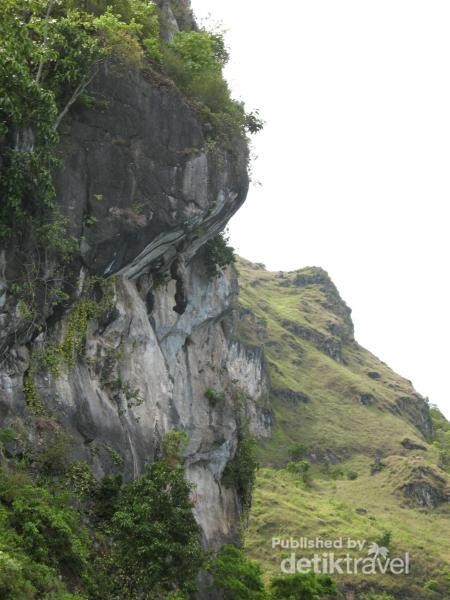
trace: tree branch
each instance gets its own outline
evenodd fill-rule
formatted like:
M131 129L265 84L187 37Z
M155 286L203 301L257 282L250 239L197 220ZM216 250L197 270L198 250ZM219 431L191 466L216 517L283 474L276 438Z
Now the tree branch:
M77 86L72 95L62 110L59 114L55 122L54 126L54 130L56 131L64 117L66 116L71 107L79 97L85 90L89 84L90 84L97 72L97 68L95 68L89 77L83 78L79 85Z
M48 32L49 20L54 1L55 0L50 0L47 9L45 19L44 32L44 36L42 46L43 54L41 58L36 76L36 83L39 83L41 78L44 64L45 60L44 59L44 51L47 45L48 41Z

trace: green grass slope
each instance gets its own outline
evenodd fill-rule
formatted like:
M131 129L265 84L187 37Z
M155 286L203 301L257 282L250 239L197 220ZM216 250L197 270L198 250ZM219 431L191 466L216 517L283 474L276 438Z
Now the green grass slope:
M274 421L273 438L260 442L258 451L260 464L246 544L250 556L262 561L267 573L279 573L281 557L290 554L271 547L272 537L344 539L348 537L367 541L361 555L367 555L368 543L383 542L393 556L411 553L411 575L341 575L337 579L350 598L370 589L385 590L399 598L436 599L450 598L450 478L448 474L448 424L438 411L432 410L408 380L401 377L355 341L351 313L326 272L318 268L308 268L288 273L267 272L263 266L239 259L241 321L237 335L246 345L263 346L271 384L271 403ZM311 481L304 481L287 469L292 445L304 446L304 457L310 464Z

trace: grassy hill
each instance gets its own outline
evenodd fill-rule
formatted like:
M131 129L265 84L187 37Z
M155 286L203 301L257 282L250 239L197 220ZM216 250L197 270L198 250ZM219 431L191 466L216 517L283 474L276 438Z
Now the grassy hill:
M271 547L271 538L319 538L334 540L350 538L367 541L359 556L367 556L368 545L373 542L388 548L391 557L410 553L411 573L407 575L341 575L336 578L351 599L370 589L387 591L396 598L439 599L450 598L450 527L449 424L436 409L431 410L427 403L414 389L411 382L401 377L355 341L351 313L326 272L318 268L308 268L288 273L270 273L262 266L240 259L237 265L240 279L241 324L237 335L246 345L263 346L271 382L271 403L274 421L273 438L260 442L258 449L260 464L246 544L249 555L263 563L267 573L280 573L280 560L292 552ZM316 550L299 550L298 557L312 555Z

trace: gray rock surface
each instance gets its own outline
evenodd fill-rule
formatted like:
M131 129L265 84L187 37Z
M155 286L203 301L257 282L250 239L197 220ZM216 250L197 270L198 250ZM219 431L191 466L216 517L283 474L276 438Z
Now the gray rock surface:
M72 437L72 459L89 461L97 476L121 472L126 480L138 476L146 462L160 457L163 434L173 430L185 431L190 439L185 450L186 475L195 485L195 511L208 547L239 538L241 503L237 491L221 482L224 468L235 456L239 423L245 420L254 436L270 435L271 417L266 405L267 383L261 351L248 349L235 340L237 281L232 269L211 280L206 277L202 245L220 232L245 199L248 190L247 143L242 136L226 147L207 141L195 109L169 81L151 71L122 70L109 62L101 67L89 90L98 105L96 110L77 107L61 128L61 168L54 178L61 212L68 217L71 233L82 241L67 288L71 297L65 306L54 308L50 300L54 273L51 262L39 266L38 277L45 281L39 303L40 327L26 320L12 285L29 256L12 245L0 252L0 427L12 426L23 431L23 446L40 448L55 420ZM45 410L42 416L33 415L25 399L24 386L33 353L62 341L68 329L68 319L88 276L115 277L113 307L107 319L89 322L84 348L73 366L62 369L58 377L44 369L32 376ZM194 27L188 2L160 2L172 30ZM209 387L223 394L223 401L213 406L204 394Z
M37 389L46 409L73 439L72 459L89 461L98 477L121 471L126 479L139 476L145 463L160 457L163 434L172 430L185 431L190 439L184 451L187 476L195 485L195 512L202 529L205 543L214 547L238 537L241 508L236 490L222 484L222 473L236 452L238 425L244 415L252 433L258 436L270 435L270 420L267 405L267 384L261 352L247 349L232 339L237 287L235 275L232 269L210 281L202 273L203 262L197 258L186 268L186 291L190 302L182 316L173 311L175 286L172 280L155 290L154 307L150 315L136 284L123 276L115 284L115 312L113 320L101 331L97 322L90 322L84 353L73 368L64 369L58 377L43 372L36 377ZM18 416L35 443L38 437L35 420L28 412L23 393L23 377L28 367L29 350L23 347L12 350L10 359L0 371L0 411L3 426L16 426ZM52 335L52 342L62 339L68 323L65 317L58 322ZM223 400L214 406L204 395L208 387L223 394ZM29 349L36 352L43 342L41 337Z

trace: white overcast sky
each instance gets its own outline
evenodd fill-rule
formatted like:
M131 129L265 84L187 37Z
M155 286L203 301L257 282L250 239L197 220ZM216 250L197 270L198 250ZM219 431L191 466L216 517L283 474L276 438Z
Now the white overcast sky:
M347 303L352 307L357 340L407 378L450 418L450 59L450 2L446 0L225 0L191 0L199 20L211 13L210 23L222 22L233 55L226 73L236 97L244 98L249 108L259 108L266 122L265 130L254 139L254 180L262 184L252 186L246 204L230 222L231 241L243 257L266 264L270 270L290 270L309 265L321 266L329 272Z

